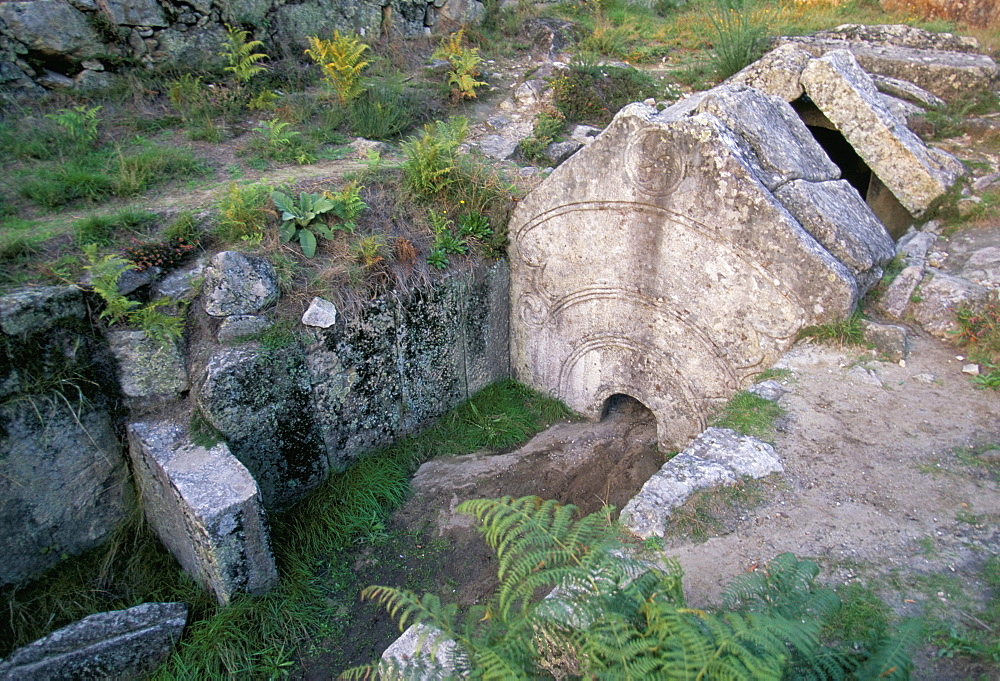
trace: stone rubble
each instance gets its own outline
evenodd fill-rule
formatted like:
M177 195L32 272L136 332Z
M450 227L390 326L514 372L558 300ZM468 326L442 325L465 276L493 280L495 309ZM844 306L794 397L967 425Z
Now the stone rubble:
M58 630L28 645L17 649L0 662L0 681L46 681L54 679L140 678L152 673L170 654L180 638L187 621L188 607L183 603L146 603L128 609L91 615Z

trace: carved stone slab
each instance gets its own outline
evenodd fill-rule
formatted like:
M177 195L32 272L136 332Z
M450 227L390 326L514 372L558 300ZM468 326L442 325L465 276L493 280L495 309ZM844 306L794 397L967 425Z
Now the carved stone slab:
M146 517L160 539L189 575L224 605L240 592L263 593L277 585L278 576L270 546L269 530L257 484L244 466L220 443L209 449L190 443L182 429L167 422L142 422L128 425L128 434L133 467L142 495Z
M517 379L562 398L570 407L590 417L599 417L607 398L619 392L637 398L656 415L661 446L681 450L702 430L713 407L752 382L751 377L778 358L803 326L846 316L856 303L857 287L853 273L811 237L765 185L760 162L753 145L693 101L657 113L656 108L636 103L623 109L602 135L563 164L518 206L511 223L512 369ZM795 178L806 164L799 158L766 172L766 180ZM766 121L776 129L802 124L793 116L774 115ZM722 108L733 93L717 93L713 100ZM794 139L797 131L786 129L778 133Z

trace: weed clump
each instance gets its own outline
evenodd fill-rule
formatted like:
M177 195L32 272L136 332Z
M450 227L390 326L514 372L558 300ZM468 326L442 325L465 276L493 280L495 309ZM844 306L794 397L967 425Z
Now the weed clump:
M969 360L981 365L981 373L972 379L976 386L982 388L1000 389L1000 300L995 297L978 306L964 305L955 310L956 320L959 328L954 336L956 342L967 350Z
M555 106L564 116L567 124L584 123L603 127L608 124L615 114L627 104L656 95L656 88L650 76L635 69L601 65L593 56L579 55L572 61L568 70L554 80L552 84Z

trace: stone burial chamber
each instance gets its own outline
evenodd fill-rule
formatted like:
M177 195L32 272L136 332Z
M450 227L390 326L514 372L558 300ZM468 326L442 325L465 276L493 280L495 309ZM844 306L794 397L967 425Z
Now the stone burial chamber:
M660 448L680 451L704 429L711 413L790 347L802 327L843 319L854 310L860 297L879 280L895 249L891 235L858 191L847 181L787 99L743 84L725 84L660 110L647 104L629 104L596 140L565 162L518 206L511 223L511 365L516 379L553 394L584 415L598 419L608 398L621 393L638 399L656 415ZM846 124L855 116L866 128L847 135L891 189L893 180L886 168L906 179L896 191L917 213L952 186L962 167L953 157L927 147L870 96L875 87L848 51L815 58L807 55L801 78L831 120ZM876 121L884 121L884 130L873 130Z
M895 238L899 238L915 220L923 217L964 171L962 164L948 154L925 145L906 125L930 110L1000 85L1000 70L990 57L979 53L976 39L929 32L908 26L872 26L846 25L808 37L779 38L777 48L727 81L732 84L748 85L789 101L823 147Z

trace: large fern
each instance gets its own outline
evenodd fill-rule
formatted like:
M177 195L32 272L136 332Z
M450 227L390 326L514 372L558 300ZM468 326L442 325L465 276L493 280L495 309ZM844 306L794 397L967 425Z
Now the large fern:
M238 86L246 84L255 76L267 70L260 62L269 58L267 54L254 51L264 44L258 40L248 40L250 32L226 24L227 35L220 54L225 58L228 64L223 70L231 73Z
M386 678L441 678L464 675L485 679L529 679L547 675L622 680L669 679L688 680L731 679L764 680L773 679L906 678L910 668L908 651L918 634L908 626L864 656L821 646L821 624L841 606L833 591L816 585L817 565L785 553L766 569L735 580L726 593L726 608L718 613L685 607L678 563L669 561L664 569L652 568L628 557L616 543L613 528L600 512L577 519L575 507L533 497L465 501L457 509L480 519L484 538L497 553L499 587L488 603L462 612L454 605L443 605L437 597L382 586L368 587L362 595L380 602L404 626L414 623L424 624L437 640L453 642L449 655L415 655L412 660L383 663L376 668ZM345 673L346 678L364 678L376 669L368 666Z

